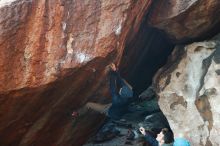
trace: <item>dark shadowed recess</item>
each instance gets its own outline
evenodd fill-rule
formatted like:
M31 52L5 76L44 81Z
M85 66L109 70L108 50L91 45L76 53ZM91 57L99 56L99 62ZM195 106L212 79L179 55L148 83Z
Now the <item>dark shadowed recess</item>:
M126 78L128 81L133 87L137 94L139 94L147 88L152 83L152 79L154 75L157 71L160 68L164 65L165 65L168 57L171 53L174 47L174 46L164 33L159 30L158 29L147 26L147 23L143 22L141 26L137 35L132 38L127 39L125 50L124 50L120 66L120 71L122 76Z

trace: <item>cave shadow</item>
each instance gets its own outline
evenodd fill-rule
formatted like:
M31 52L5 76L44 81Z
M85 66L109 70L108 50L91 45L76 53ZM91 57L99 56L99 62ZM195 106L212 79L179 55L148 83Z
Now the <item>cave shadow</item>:
M131 84L135 93L137 97L149 87L155 85L152 85L152 80L154 76L160 68L166 65L168 58L171 54L173 50L175 45L171 41L163 32L155 28L150 27L145 23L141 24L138 34L132 38L129 38L126 44L122 57L120 64L120 72L123 77ZM143 107L143 110L141 112L129 113L124 117L127 121L131 121L135 125L135 129L138 129L142 124L147 128L152 129L156 129L155 132L159 133L162 128L166 128L170 129L169 123L164 115L160 109L158 102L159 97L156 95L152 98L144 101L140 103L134 103L135 106Z
M143 23L139 31L136 36L135 35L133 39L128 39L122 57L120 64L120 72L123 77L132 85L134 90L136 94L140 94L142 92L149 86L152 84L152 79L155 74L158 70L160 68L165 65L168 57L172 52L174 48L174 44L169 40L163 32L155 28L148 26L144 23Z

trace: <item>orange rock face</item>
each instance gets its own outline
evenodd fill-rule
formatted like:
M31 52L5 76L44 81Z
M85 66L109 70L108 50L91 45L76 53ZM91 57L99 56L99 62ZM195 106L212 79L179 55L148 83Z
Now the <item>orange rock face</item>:
M165 31L173 40L182 42L187 40L196 38L201 37L204 35L208 35L206 34L211 32L208 31L216 31L212 29L214 29L219 28L219 24L220 20L219 21L220 13L220 1L214 0L163 0L159 0L157 4L155 6L151 14L151 19L150 17L149 23L155 27ZM218 32L213 32L216 33Z
M77 121L71 119L71 111L80 107L87 101L91 100L96 101L105 101L108 96L106 85L106 75L104 71L105 66L112 62L119 62L124 48L124 42L138 32L141 21L151 4L151 0L140 0L136 2L129 0L118 1L118 0L95 1L79 0L35 0L31 1L23 0L0 1L0 108L0 141L1 145L15 145L28 146L32 145L41 146L52 146L56 145L65 146L72 145L76 146L82 144L96 128L98 124L103 117L90 113Z

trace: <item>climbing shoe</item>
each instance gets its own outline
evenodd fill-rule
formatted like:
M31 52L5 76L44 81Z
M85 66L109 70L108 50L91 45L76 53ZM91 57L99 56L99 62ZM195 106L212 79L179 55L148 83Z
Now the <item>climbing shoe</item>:
M80 114L76 111L73 111L72 116L73 118L77 118L79 115Z

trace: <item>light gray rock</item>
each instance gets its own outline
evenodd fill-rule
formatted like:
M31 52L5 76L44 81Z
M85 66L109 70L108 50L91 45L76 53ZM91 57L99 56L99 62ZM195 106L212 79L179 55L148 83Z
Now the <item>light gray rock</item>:
M175 137L183 136L189 140L191 144L196 146L201 145L199 146L211 145L215 146L220 144L219 134L220 132L220 85L220 77L218 73L217 73L220 68L219 55L220 57L219 37L215 37L215 39L209 41L199 42L193 43L184 47L184 52L180 46L177 46L173 53L169 63L167 63L171 65L166 65L166 67L162 68L158 72L154 81L157 86L157 91L159 95L159 105L161 109L167 118L171 128L173 130ZM177 54L183 54L177 57Z

